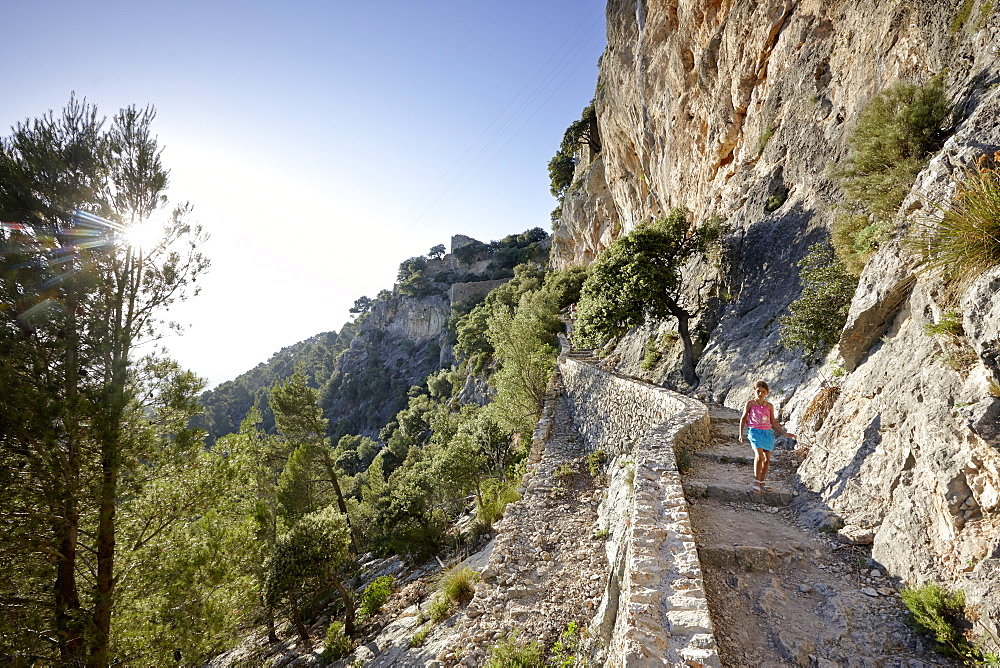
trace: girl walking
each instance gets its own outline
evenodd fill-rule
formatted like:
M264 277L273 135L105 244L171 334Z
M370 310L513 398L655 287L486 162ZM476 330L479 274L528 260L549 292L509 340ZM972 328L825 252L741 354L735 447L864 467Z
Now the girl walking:
M787 432L775 419L773 405L765 399L770 392L767 383L759 380L755 385L755 399L748 400L740 422L740 431L739 442L743 443L745 433L754 449L754 465L755 479L751 488L752 492L771 491L765 482L771 455L775 442L775 431L794 440L795 435Z

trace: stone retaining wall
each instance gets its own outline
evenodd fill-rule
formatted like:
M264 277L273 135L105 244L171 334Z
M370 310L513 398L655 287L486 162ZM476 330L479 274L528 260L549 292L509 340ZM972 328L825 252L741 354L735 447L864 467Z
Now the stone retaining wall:
M619 530L612 531L608 549L613 571L594 624L609 647L605 666L638 666L661 665L720 666L718 653L706 601L699 560L674 453L676 448L695 448L709 443L711 427L707 408L703 404L663 388L613 374L575 359L562 357L558 366L577 428L590 449L602 449L630 462L632 495L608 495L614 507L605 509L607 516L626 517Z

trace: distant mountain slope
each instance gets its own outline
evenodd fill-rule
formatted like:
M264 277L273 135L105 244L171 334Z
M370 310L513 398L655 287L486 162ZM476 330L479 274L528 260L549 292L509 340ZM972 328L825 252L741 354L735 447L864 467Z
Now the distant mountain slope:
M320 404L330 423L330 435L336 438L347 433L377 437L381 429L406 405L409 387L423 383L427 375L451 363L452 333L446 328L454 302L474 302L498 284L513 276L513 266L529 261L546 264L550 243L549 235L538 227L487 244L458 234L451 239L452 253L412 257L401 263L393 291L384 290L374 299L367 299L357 320L344 325L341 330L322 333L278 351L266 362L202 395L201 401L205 409L197 424L208 432L210 445L218 438L236 431L255 403L262 409L264 431L274 432L274 418L268 403L268 393L273 384L290 377L297 364L302 364L311 386L320 390Z
M310 385L317 388L324 386L334 372L337 358L352 342L357 328L356 323L347 323L340 330L321 333L300 342L285 347L251 370L204 393L200 398L206 412L200 417L200 426L208 432L210 442L224 435L238 431L240 423L256 402L262 411L265 431L274 432L274 418L268 403L268 391L273 384L290 377L297 364L301 364L306 372Z

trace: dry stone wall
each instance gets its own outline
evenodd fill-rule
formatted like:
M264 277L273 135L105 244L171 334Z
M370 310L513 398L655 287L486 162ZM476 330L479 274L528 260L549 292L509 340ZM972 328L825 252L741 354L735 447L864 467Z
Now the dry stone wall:
M700 403L659 387L622 377L566 356L560 360L559 369L574 420L588 448L617 454L611 466L612 488L622 489L614 481L624 478L632 493L622 494L610 491L601 513L609 520L608 556L613 571L594 623L595 629L608 648L606 665L625 666L674 665L719 666L718 653L707 606L698 556L675 457L675 448L693 448L706 444L711 436L708 410ZM610 518L620 518L612 527Z

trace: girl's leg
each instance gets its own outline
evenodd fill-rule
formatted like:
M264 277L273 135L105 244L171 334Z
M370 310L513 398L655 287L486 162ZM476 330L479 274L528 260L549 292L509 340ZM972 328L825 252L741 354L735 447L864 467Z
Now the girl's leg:
M758 478L762 483L765 480L768 472L771 455L771 451L763 450L759 450L762 456L762 471Z
M755 478L758 484L764 481L767 466L765 456L770 453L760 448L754 448L754 464Z

